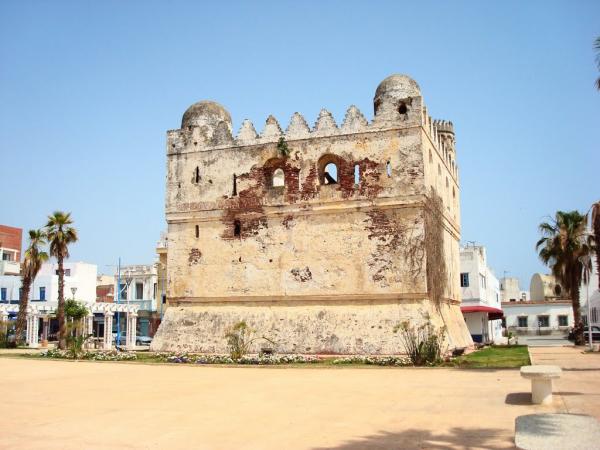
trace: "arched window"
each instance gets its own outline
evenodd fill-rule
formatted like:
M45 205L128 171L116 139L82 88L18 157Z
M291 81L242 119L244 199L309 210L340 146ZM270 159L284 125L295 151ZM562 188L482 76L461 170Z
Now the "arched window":
M387 161L386 165L386 169L387 177L390 178L392 174L391 163L390 161Z
M285 184L285 179L284 172L280 167L273 172L272 179L272 187L283 187Z
M338 182L338 168L336 164L332 162L326 165L324 170L323 177L323 183L326 184L337 184Z
M405 103L404 102L400 102L398 109L398 112L401 114L407 114L408 110L408 109Z
M351 167L341 166L345 163L339 156L331 154L324 154L319 160L317 165L318 169L318 178L321 185L339 184L340 177L352 177ZM346 167L345 172L340 172L340 167Z
M357 163L354 167L354 183L355 185L359 185L360 183L360 167Z

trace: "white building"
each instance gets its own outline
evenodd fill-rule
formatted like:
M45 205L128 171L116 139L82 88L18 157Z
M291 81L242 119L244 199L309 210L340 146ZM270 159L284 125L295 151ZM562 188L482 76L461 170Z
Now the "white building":
M157 270L155 265L129 265L121 267L120 276L118 274L114 276L114 302L124 304L135 305L139 307L138 313L139 317L138 322L139 334L143 336L153 336L158 326L157 318L154 313L157 311ZM116 289L120 283L120 290Z
M95 303L96 295L96 287L97 265L81 262L64 262L65 284L64 292L65 298L72 298L87 303ZM29 300L33 302L42 301L58 302L58 266L56 262L48 262L43 264L30 289ZM18 303L20 295L21 277L12 275L0 276L0 300L5 303Z
M501 302L530 301L530 295L529 291L525 291L520 289L519 279L514 277L505 277L500 280L500 288Z
M528 302L506 302L501 305L504 312L507 331L520 335L566 335L569 329L574 324L572 304L570 300L536 301L532 300Z
M468 245L460 250L460 262L461 266L460 280L462 300L461 309L474 342L487 343L500 341L502 337L502 315L499 282L492 270L488 267L485 246Z

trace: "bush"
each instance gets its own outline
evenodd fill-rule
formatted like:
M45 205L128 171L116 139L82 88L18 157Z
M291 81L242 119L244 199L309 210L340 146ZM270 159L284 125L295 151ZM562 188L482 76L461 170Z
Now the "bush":
M60 359L77 359L84 360L107 361L118 361L137 360L137 355L133 352L118 352L114 351L104 352L94 352L84 351L79 353L75 353L70 350L50 349L45 352L41 353L40 357Z
M411 327L407 321L405 321L395 327L393 332L400 332L401 339L406 353L414 366L434 365L442 362L443 347L443 340L445 332L445 327L441 327L437 332L431 323L427 322L418 327Z
M258 337L253 337L255 331L248 327L245 321L241 321L228 330L225 336L231 359L236 361L239 360L248 353L250 346L255 342L262 339L272 344L276 344L272 341L264 336Z

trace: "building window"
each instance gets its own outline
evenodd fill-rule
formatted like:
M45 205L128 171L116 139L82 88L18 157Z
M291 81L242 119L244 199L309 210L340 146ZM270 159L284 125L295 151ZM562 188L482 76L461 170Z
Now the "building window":
M197 166L195 170L194 179L194 180L196 184L199 183L201 178L200 175L199 167Z
M157 289L157 283L154 283L153 286L153 299L156 299Z
M136 291L136 299L138 300L142 300L143 298L143 283L139 282L138 281L135 285Z
M461 287L469 287L469 273L461 273L460 276L460 281Z
M236 237L240 237L241 235L241 224L240 220L236 220L238 219L234 220L234 236Z
M360 167L357 163L354 167L354 183L355 185L359 185L360 183Z
M560 327L564 327L568 326L568 316L566 315L559 315L558 318L558 324Z
M39 287L39 300L44 301L46 300L46 288L44 287Z
M482 288L486 288L486 277L484 275L480 274L480 284Z
M0 288L0 300L5 301L7 300L7 288L3 287L4 288Z
M237 196L237 176L234 172L233 177L233 185L232 196Z
M522 301L526 301L526 293L522 293L521 295L521 299Z
M120 299L123 300L127 300L127 285L125 284L120 284Z
M527 328L528 326L528 317L526 316L521 316L523 317L518 317L518 327L523 328Z
M5 261L12 261L12 257L11 253L4 252L2 255L2 260Z
M195 237L198 238L199 238L199 225L195 225Z
M280 168L278 168L273 172L272 179L272 187L284 187L285 183L284 171Z
M71 269L63 269L64 273L64 276L71 276ZM58 277L59 274L59 272L58 268L55 272L55 273Z
M546 328L550 326L549 321L549 316L547 315L538 315L537 317L538 323L538 327L541 328Z

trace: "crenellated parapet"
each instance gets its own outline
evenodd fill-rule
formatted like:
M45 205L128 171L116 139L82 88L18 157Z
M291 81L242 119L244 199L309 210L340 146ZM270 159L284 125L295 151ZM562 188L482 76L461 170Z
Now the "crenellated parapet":
M252 122L247 119L243 121L236 135L232 131L232 121L229 112L221 105L213 101L201 101L189 107L184 114L181 129L168 131L168 154L177 154L233 148L239 149L277 142L282 138L289 142L314 139L324 139L364 133L376 133L389 130L402 129L421 128L431 141L434 147L439 153L451 174L456 175L454 128L452 122L432 119L427 112L418 84L406 75L392 75L381 82L376 91L374 98L374 117L370 122L354 104L348 108L340 126L328 110L322 108L312 128L302 114L294 112L285 130L274 116L269 116L259 133Z

